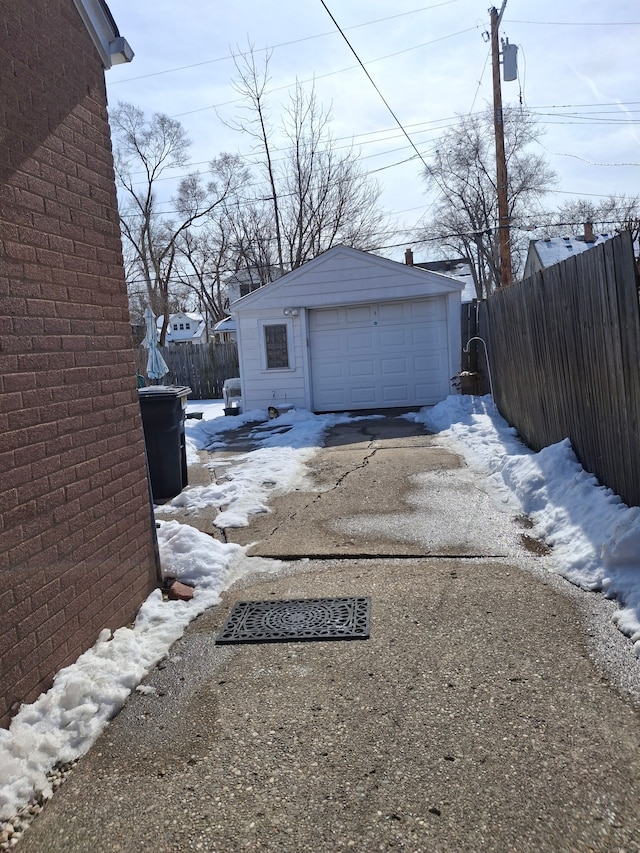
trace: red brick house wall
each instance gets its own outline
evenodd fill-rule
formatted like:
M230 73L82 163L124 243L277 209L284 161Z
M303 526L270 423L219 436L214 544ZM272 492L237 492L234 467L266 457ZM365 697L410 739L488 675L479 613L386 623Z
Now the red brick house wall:
M135 380L135 367L122 261L103 68L98 52L72 0L0 0L0 415L0 725L6 725L21 702L30 702L50 686L54 674L94 643L101 628L128 625L156 581L155 546L147 484L142 430Z

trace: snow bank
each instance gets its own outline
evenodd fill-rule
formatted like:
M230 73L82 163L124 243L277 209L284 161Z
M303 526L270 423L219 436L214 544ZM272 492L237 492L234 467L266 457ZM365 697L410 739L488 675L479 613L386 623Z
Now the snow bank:
M130 693L183 633L187 624L199 614L219 600L220 592L231 582L233 557L242 549L235 545L221 543L193 528L174 521L160 524L158 535L161 562L164 573L196 586L192 601L163 601L160 589L152 592L140 609L133 627L102 631L94 646L78 658L77 662L57 672L52 688L31 704L23 706L11 722L9 729L0 729L0 819L10 817L38 790L47 797L53 794L46 774L58 763L71 761L85 753L114 715L120 710Z
M479 398L461 394L412 416L433 431L457 439L469 466L489 473L488 484L499 501L528 515L534 523L533 533L553 548L552 559L555 570L573 583L585 589L602 591L622 606L613 619L622 632L631 638L636 653L640 658L640 507L627 507L615 493L599 484L596 478L581 467L567 439L535 453L524 446L513 429L502 418L490 396Z

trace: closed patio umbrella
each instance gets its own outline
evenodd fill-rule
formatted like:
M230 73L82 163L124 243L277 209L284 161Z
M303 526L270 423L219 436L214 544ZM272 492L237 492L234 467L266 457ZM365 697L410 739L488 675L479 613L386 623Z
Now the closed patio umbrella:
M162 379L169 369L161 353L158 348L158 338L156 320L150 307L145 308L145 318L146 332L143 344L148 350L148 356L146 372L148 378L152 380L157 380Z

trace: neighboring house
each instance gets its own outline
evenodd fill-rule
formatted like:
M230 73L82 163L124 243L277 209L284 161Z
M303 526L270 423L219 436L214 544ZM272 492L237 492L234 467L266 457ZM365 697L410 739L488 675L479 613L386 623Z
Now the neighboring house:
M238 299L243 297L265 285L274 281L281 277L283 274L279 267L273 265L263 269L258 267L250 267L239 270L230 276L225 282L227 289L228 300L230 305Z
M477 298L477 295L471 267L468 261L463 258L449 259L425 262L414 262L413 257L413 253L411 249L407 249L405 253L405 263L423 269L449 276L459 281L464 285L464 289L461 294L461 300L462 304L471 302Z
M614 234L606 233L595 235L591 226L587 222L584 235L580 237L557 237L530 241L523 277L527 278L540 270L583 252L611 238Z
M275 281L240 299L232 306L236 320L244 410L286 403L319 412L324 411L420 406L437 403L451 393L451 378L459 371L461 354L460 294L464 285L449 277L339 245Z
M236 342L236 328L235 319L232 317L226 317L218 322L214 327L213 332L213 340L218 343L225 342Z
M135 364L123 264L103 69L133 56L102 0L0 0L1 22L0 134L2 149L0 160L0 291L4 317L0 334L0 566L2 577L0 592L0 725L8 725L12 713L50 687L54 674L93 645L102 629L130 625L142 601L157 584L156 542L147 481L142 425L135 380Z
M207 334L206 321L205 317L199 313L190 313L178 312L170 316L166 336L166 345L172 345L188 343L203 344L209 342L209 334ZM160 332L164 318L161 316L157 318L158 331Z

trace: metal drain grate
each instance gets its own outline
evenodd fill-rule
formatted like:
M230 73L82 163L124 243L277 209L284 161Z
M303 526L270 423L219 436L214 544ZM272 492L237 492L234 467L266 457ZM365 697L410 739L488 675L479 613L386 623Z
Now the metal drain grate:
M267 642L369 639L370 601L369 597L345 597L247 602L239 602L234 606L216 640L216 644L261 643Z

